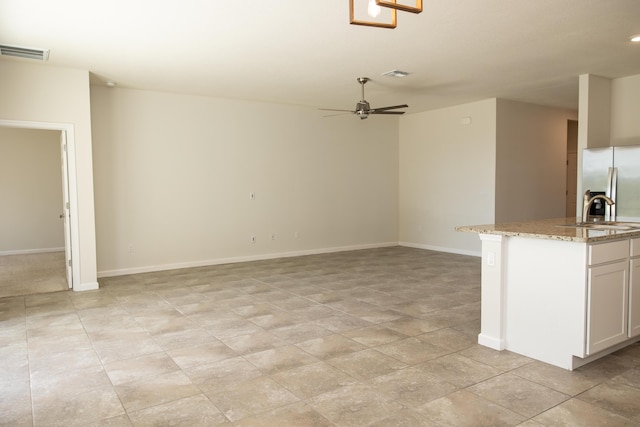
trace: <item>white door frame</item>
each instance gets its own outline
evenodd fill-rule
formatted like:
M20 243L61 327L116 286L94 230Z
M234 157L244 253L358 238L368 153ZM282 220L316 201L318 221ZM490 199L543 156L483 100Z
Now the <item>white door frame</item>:
M63 130L64 131L60 131L60 149L62 184L63 203L61 216L63 220L65 249L65 274L69 288L73 288L72 252L70 225L70 208L71 204L69 198L69 183L67 163L67 132Z
M70 239L65 239L65 251L68 257L70 255L72 264L71 269L72 274L70 287L81 283L80 279L79 238L79 222L77 190L76 153L74 131L74 125L70 123L58 123L4 120L0 119L0 127L7 127L27 129L31 129L54 130L63 132L66 137L66 152L61 153L61 157L66 155L66 162L62 162L63 174L66 174L68 186L69 209L68 212L68 231Z

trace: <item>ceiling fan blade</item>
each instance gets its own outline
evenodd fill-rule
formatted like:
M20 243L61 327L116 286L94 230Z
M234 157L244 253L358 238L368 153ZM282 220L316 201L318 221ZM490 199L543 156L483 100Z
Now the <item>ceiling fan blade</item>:
M406 108L408 107L409 106L406 104L401 105L391 106L375 108L371 109L371 111L384 111L394 109L402 108Z
M370 113L368 114L372 114L391 115L401 115L406 113L403 111L379 111L373 110L368 112Z
M319 110L326 111L336 111L345 112L354 113L357 111L349 110L337 109L333 109L319 108Z
M350 114L354 114L354 113L350 111L345 111L347 112L343 112L334 114L323 115L322 117L331 117L345 115Z

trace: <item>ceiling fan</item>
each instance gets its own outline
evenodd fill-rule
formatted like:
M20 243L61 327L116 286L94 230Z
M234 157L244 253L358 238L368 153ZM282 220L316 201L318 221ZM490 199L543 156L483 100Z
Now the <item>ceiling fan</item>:
M326 109L319 109L326 111L338 111L346 113L356 114L361 119L366 119L371 114L400 115L406 113L403 111L388 111L401 108L408 108L407 104L375 108L371 108L369 102L366 101L364 95L364 86L370 79L366 77L360 77L356 79L361 85L362 93L361 100L356 105L355 110Z

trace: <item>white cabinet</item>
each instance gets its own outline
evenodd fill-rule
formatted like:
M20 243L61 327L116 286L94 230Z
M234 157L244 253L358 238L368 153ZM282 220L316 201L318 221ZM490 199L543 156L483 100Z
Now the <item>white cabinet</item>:
M588 277L586 354L591 355L632 338L640 336L640 238L588 245Z
M589 267L588 276L588 301L587 324L587 354L591 355L621 342L627 340L628 310L628 283L629 263L627 259L611 263Z
M588 245L587 309L586 318L587 327L586 336L586 354L591 355L624 341L629 337L629 300L630 240L624 240Z
M480 343L499 350L504 349L566 369L575 369L640 339L640 237L630 238L622 235L615 240L587 241L587 242L532 238L524 236L506 236L494 246L494 242L483 238L482 291L482 311Z
M640 335L640 239L631 239L631 253L629 279L629 332L628 336L631 338Z
M634 322L638 322L638 328L636 332L640 334L640 305L634 305L634 310L630 309L630 299L640 299L640 290L636 290L634 295L630 280L630 271L634 267L629 258L635 249L629 239L589 245L588 249L587 318L586 354L591 355L624 341L631 337L631 314L633 311ZM639 281L640 270L636 270L633 280Z

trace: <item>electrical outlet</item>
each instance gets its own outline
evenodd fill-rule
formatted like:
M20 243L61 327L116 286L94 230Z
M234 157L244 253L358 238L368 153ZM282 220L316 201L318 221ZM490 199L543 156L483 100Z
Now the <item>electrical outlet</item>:
M272 233L271 236L271 240L274 241L276 240L276 233Z
M250 240L251 242L252 243L256 243L257 239L256 240L256 236L251 236Z
M487 265L490 266L495 266L496 262L495 253L493 252L488 252L487 255Z
M250 192L249 196L250 200L255 200L256 197L255 192Z
M128 246L128 251L129 253L133 253L134 251L134 247L133 243L129 243Z

